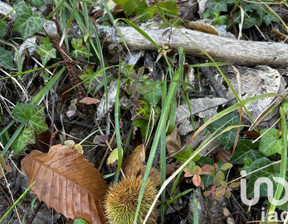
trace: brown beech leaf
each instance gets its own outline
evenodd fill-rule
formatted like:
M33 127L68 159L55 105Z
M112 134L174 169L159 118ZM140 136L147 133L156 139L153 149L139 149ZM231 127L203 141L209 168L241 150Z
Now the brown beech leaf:
M103 210L102 205L106 191L108 190L108 185L97 170L93 166L83 155L66 145L55 145L50 148L49 153L43 153L35 149L20 162L27 175L28 179L28 185L36 181L31 191L38 196L39 200L45 202L46 205L56 210L56 212L61 213L68 218L74 219L79 218L84 219L90 223L95 223L99 224L106 223L106 219Z
M123 170L124 174L128 177L133 176L137 176L137 175L140 171L144 165L145 157L145 148L143 144L137 146L128 157L124 160L123 165Z
M181 148L181 143L180 134L179 136L177 128L174 128L173 132L169 135L166 138L166 146L168 154L168 155L172 155L176 153L178 153Z

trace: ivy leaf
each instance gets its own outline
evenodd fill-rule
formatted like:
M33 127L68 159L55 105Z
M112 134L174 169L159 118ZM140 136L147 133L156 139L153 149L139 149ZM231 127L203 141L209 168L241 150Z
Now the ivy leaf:
M38 50L35 51L39 54L39 55L42 61L43 65L47 65L45 64L52 58L56 58L56 50L53 46L53 45L48 37L44 37L41 39L41 43L43 43L40 45Z
M1 21L0 24L0 39L4 39L4 38L8 25L6 21Z
M227 12L227 3L224 1L219 1L209 0L208 2L207 0L205 7L210 10L210 12L214 13L215 12Z
M29 8L29 5L24 2L26 1L21 0L23 1L20 1L14 5L15 10L17 14L26 15L24 14L31 15L32 15L32 10L30 6Z
M12 114L17 121L22 122L28 122L36 111L37 111L37 106L28 104L28 105L17 103L14 108Z
M34 6L38 8L45 5L50 4L52 4L52 0L28 0L29 3Z
M40 106L37 107L37 112L34 114L33 115L28 123L28 126L33 129L36 133L36 134L40 134L44 132L48 129L48 127L45 121L46 117L45 119L44 107Z
M34 130L33 130L29 128L25 128L21 133L15 140L11 146L15 152L15 153L19 153L22 149L23 150L26 145L31 144L35 144L35 134Z
M238 125L239 123L239 116L235 113L230 113L225 116L219 119L206 127L212 133L216 132L217 130L217 134L224 130L227 127L234 125ZM227 149L232 148L236 137L237 131L237 129L235 128L225 132L222 134L217 138L220 142L224 149Z
M252 174L247 186L247 196L252 196L254 191L254 184L256 180L260 177L266 177L270 179L273 183L274 184L275 182L271 180L271 179L274 174L274 170L273 166L268 166L268 167L261 169L257 172ZM270 164L271 164L271 162L267 157L263 157L254 161L251 165L251 170L256 170L256 169L264 167ZM260 187L260 196L267 196L267 185L265 184L261 184ZM273 189L277 189L275 187L275 185Z
M13 60L13 52L7 50L1 47L0 48L0 66L5 67L3 68L11 70L15 68Z
M271 22L279 22L279 20L276 16L272 15L268 15L268 14L264 16L263 19L263 20L267 26L271 24Z
M45 122L45 117L44 108L41 106L32 105L28 105L17 103L13 110L12 114L17 121L24 122L28 122L28 127L30 128L38 134L40 134L47 130L48 128L47 124Z
M80 58L78 57L86 58L90 56L93 56L93 54L89 52L87 48L82 44L82 39L77 38L73 38L75 39L72 39L71 44L74 49L71 53L71 56L76 59Z
M267 130L269 129L264 129L260 130L260 135L261 135L266 131L268 132L261 138L259 146L259 151L263 153L265 156L269 156L277 153L281 154L282 152L282 141L283 140L279 139L279 131L276 129L273 128L268 131Z
M158 4L159 8L165 12L169 13L167 14L177 15L179 14L179 10L178 12L176 1L159 1Z
M21 1L16 4L15 5L16 14L14 23L13 28L14 31L18 31L22 36L22 37L26 39L27 37L31 36L36 33L36 32L41 31L43 25L46 20L39 15L35 14L32 14L32 10L31 9L24 1Z
M155 107L158 103L162 97L162 84L161 80L157 80L156 82L153 82L149 80L146 80L144 85L141 90L141 93L144 97L150 104L151 105Z
M254 149L257 148L258 148L259 143L254 143L254 144L249 140L239 140L238 143L237 148L233 156L232 157L230 162L234 164L243 164L244 159L245 157L249 157L250 159L255 160L263 157L264 155L259 151Z

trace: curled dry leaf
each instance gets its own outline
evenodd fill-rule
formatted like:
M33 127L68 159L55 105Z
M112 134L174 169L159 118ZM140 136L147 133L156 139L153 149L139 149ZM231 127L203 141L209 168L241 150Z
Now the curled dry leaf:
M34 150L22 160L21 164L27 175L28 179L28 185L35 181L37 181L32 188L32 192L38 196L39 200L45 202L46 205L54 209L68 218L74 219L79 218L84 219L90 223L106 223L106 219L103 210L102 205L106 191L108 190L108 186L100 174L86 158L81 154L67 145L56 145L51 147L48 154L35 150Z
M133 176L137 176L142 168L143 168L145 159L145 148L143 144L142 144L138 146L137 146L128 157L124 160L123 165L123 170L124 174L128 177Z
M166 146L168 154L168 155L172 155L178 153L181 148L181 143L180 134L179 136L177 128L174 128L173 132L169 135L166 138Z
M191 22L187 22L186 25L190 28L194 30L195 30L206 33L217 35L219 36L219 34L216 28L213 26L207 23L199 21L189 21Z

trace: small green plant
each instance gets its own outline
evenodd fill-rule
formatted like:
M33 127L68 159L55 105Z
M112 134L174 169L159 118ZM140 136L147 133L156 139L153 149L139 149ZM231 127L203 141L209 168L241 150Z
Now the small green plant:
M43 106L29 105L28 105L17 103L13 110L12 114L16 120L20 122L24 122L26 124L26 128L22 130L21 134L17 137L15 141L13 142L12 147L15 152L15 153L19 153L26 145L35 143L35 136L42 133L48 129L48 127L45 121L45 117L44 108Z
M131 0L114 0L115 3L125 10L125 11L128 17L134 14L136 15L136 18L139 22L144 21L148 19L152 19L156 13L160 13L163 17L163 15L171 16L175 16L179 14L179 12L177 8L176 1L162 1L156 2L156 5L148 6L146 2L147 1Z
M208 0L206 3L206 10L202 18L212 18L212 25L222 25L226 24L228 29L230 29L233 22L238 25L241 21L241 7L244 12L244 16L243 29L247 29L255 25L260 26L264 23L269 26L273 22L277 22L280 20L276 16L265 7L265 5L256 0L249 1L229 0ZM270 6L271 9L276 10L276 6ZM273 2L272 0L268 0L268 2ZM232 10L232 19L230 13Z
M41 43L38 50L35 51L39 54L39 55L41 59L43 65L47 65L46 64L50 59L55 58L56 58L56 49L54 47L53 42L52 44L49 38L50 37L45 37L41 38Z

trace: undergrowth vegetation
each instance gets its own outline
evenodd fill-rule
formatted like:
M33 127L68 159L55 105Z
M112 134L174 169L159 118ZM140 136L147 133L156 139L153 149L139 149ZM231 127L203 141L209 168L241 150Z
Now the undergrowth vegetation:
M225 198L239 202L241 209L232 215L244 214L246 218L238 216L237 220L245 221L252 220L272 223L280 212L288 212L288 201L276 204L286 196L287 164L287 117L288 113L287 92L267 92L244 99L239 88L235 89L227 76L228 67L238 71L229 61L217 62L196 43L192 41L208 59L199 59L185 54L185 46L175 49L170 48L169 44L160 46L143 29L142 22L149 28L155 22L158 29L166 28L180 30L187 24L187 20L181 17L180 8L175 1L157 1L153 4L136 0L94 1L34 0L29 1L17 0L5 15L1 15L0 28L0 175L8 206L3 204L0 220L6 223L18 219L19 223L32 223L39 209L37 198L51 208L78 223L105 223L108 218L111 223L171 223L173 219L168 214L176 215L178 221L189 213L193 213L193 224L202 219L198 215L199 192L207 198L219 202ZM280 8L288 8L287 1L266 1L208 0L202 15L194 19L209 19L211 24L203 25L210 30L212 25L225 25L227 31L235 30L248 35L255 29L276 25L287 33L286 21L277 14ZM192 111L191 98L216 98L217 91L203 82L202 68L212 68L234 97L218 105L205 107L204 111L215 109L211 116L200 116L201 111ZM154 46L154 50L131 50L118 28L128 26ZM176 129L181 126L179 107L183 104L187 105L190 133L180 137ZM116 28L114 35L120 36L121 43L106 44L106 37L99 35L104 25ZM247 105L273 98L265 111L257 117L253 116ZM263 221L256 212L264 207L268 214ZM22 167L27 175L28 183L16 178L23 175ZM179 200L186 200L187 204L177 211ZM259 177L264 178L268 184L259 185ZM272 113L275 120L264 123ZM258 198L259 204L254 203L250 198ZM36 197L27 194L31 188ZM248 202L257 208L251 211Z

